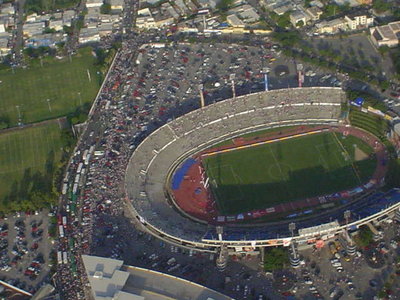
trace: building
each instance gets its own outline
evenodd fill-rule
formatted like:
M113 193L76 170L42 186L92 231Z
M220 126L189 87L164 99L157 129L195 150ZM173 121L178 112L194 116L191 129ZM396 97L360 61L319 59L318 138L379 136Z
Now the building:
M370 0L357 0L357 2L361 5L372 5L372 2L374 1Z
M344 17L347 23L350 30L355 30L360 29L367 28L373 25L374 21L374 17L365 15L361 15L347 16L347 15Z
M9 33L5 32L4 33L0 33L0 57L8 54L11 52L11 48L9 46L9 39L11 36Z
M180 278L159 272L137 267L123 265L123 261L108 258L86 255L82 255L83 262L93 295L94 300L141 300L150 299L154 300L177 299L188 299L207 300L211 299L218 300L231 300L231 298L220 293L202 286Z
M348 26L347 27L347 22L342 18L337 18L339 19L334 19L330 21L323 21L315 25L317 30L316 31L321 34L333 34L339 32L340 30L345 31L347 30Z
M146 28L144 29L155 28L156 26L155 21L149 8L139 9L138 14L136 20L136 26L139 28Z
M400 21L396 21L398 22L393 22L386 25L374 27L370 29L370 33L372 42L378 47L383 46L394 47L398 45L399 45L400 33Z
M57 31L61 31L62 30L64 25L63 20L59 19L61 20L52 20L52 18L49 22L48 28L53 29Z
M245 27L245 23L241 20L234 14L227 16L227 18L226 19L229 25L236 28L243 28Z
M23 34L28 37L36 36L42 34L45 28L45 23L43 22L37 22L33 23L25 23L23 26Z
M96 42L100 41L100 36L98 28L82 28L80 32L79 41L80 44L83 44L92 42Z
M290 3L274 8L273 11L275 13L278 15L282 15L289 11L290 11L294 8L293 4Z
M294 27L298 27L306 25L308 20L309 20L309 16L305 15L307 14L300 10L294 10L290 15L290 21Z
M124 0L109 0L108 3L110 4L111 8L111 13L114 14L118 14L122 13L122 12L124 8Z
M312 6L312 7L306 9L306 12L309 16L312 21L318 21L323 13L323 12L320 8L316 6Z
M101 7L103 4L103 0L87 0L86 3L86 7L88 8L97 7Z

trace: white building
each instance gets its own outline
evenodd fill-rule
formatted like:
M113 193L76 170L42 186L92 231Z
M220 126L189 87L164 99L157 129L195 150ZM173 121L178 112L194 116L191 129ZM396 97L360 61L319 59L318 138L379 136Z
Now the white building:
M374 22L374 17L365 15L356 15L354 16L345 16L345 20L347 21L348 26L350 30L354 30L362 28L366 28L372 26Z

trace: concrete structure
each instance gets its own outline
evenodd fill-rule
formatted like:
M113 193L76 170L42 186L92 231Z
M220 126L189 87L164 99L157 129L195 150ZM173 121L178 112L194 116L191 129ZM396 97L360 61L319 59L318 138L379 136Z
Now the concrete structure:
M379 47L382 46L394 47L398 45L399 44L400 34L400 21L396 21L398 22L393 22L386 25L374 27L370 29L371 39L374 44Z
M220 300L230 300L231 298L220 293L195 283L173 276L158 272L132 266L125 266L121 260L86 255L82 255L82 258L92 291L93 296L95 300L140 300L191 299L205 300L209 299Z

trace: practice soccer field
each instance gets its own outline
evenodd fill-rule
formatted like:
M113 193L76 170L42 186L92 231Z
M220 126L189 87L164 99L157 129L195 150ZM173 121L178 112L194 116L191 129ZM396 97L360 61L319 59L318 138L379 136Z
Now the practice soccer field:
M94 65L95 59L91 52L91 48L85 48L80 50L78 55L72 56L71 61L67 58L60 60L50 57L43 58L43 68L38 60L32 60L28 69L15 69L14 74L11 69L0 70L0 117L6 116L10 118L11 126L16 126L20 115L23 123L31 123L63 116L74 111L76 107L84 103L93 101L100 86L99 77L97 74L98 68Z
M354 136L345 137L339 134L329 132L325 132L252 147L214 155L203 158L203 165L208 176L211 189L221 214L235 214L257 209L267 208L277 204L331 193L358 186L361 183L365 183L372 175L376 167L376 160L371 147Z
M60 160L62 145L60 134L61 130L58 121L47 123L28 128L13 130L0 134L0 202L9 195L15 182L19 184L24 175L25 170L30 169L31 177L37 172L44 173L46 161L50 158L52 150L55 165Z

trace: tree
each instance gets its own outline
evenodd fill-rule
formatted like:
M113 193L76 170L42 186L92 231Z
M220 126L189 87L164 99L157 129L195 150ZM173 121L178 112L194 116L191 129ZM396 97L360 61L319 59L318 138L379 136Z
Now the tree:
M296 27L303 27L305 25L303 20L301 20L296 23Z
M375 11L379 13L382 13L390 9L390 5L389 3L384 1L385 0L374 0L372 6Z
M100 8L100 12L103 14L110 14L111 12L111 5L108 3L103 3L103 4Z
M265 271L273 271L283 269L285 265L287 265L289 261L289 258L288 253L286 249L282 247L275 247L273 248L268 249L265 251L264 262L264 267Z
M216 8L222 12L226 12L232 5L234 1L232 0L222 0L217 4Z

